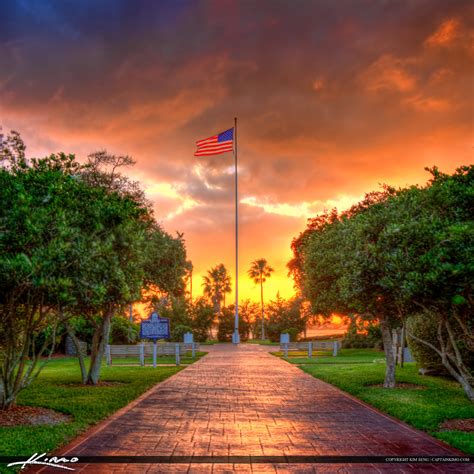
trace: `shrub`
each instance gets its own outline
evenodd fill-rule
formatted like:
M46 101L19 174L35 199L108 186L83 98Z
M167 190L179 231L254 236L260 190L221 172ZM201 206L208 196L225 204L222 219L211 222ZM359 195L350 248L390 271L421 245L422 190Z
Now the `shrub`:
M289 335L293 341L297 340L299 334L304 331L306 324L306 320L301 311L301 301L298 299L285 300L277 294L277 298L267 304L266 309L267 320L266 329L267 337L273 342L279 342L280 338L280 334L289 331L294 333Z
M137 323L131 322L126 318L122 316L113 316L111 324L109 342L111 344L134 344L138 341L139 335L139 326Z
M419 366L428 369L433 369L445 372L439 356L431 349L425 345L407 336L407 342L412 355ZM410 316L407 321L407 327L408 331L413 333L417 337L438 346L437 333L437 322L433 319L426 319L421 314Z
M234 312L233 305L222 309L221 314L219 318L218 328L218 332L217 336L219 341L224 342L230 342L232 339L232 335L234 331L234 326L235 316ZM250 329L250 325L245 319L241 318L239 321L239 331L240 337L242 342L248 340Z
M198 298L190 304L191 320L192 331L196 342L204 342L208 339L210 331L215 315L213 306L207 303L204 298Z
M300 332L299 330L293 327L290 328L281 330L281 334L288 333L290 337L290 341L293 342L297 341L298 340L298 336Z
M438 327L438 319L433 316L429 317L421 313L410 316L407 321L407 330L415 336L432 344L436 347L440 347L437 335ZM447 370L442 364L440 356L434 351L426 345L411 338L407 334L407 340L410 350L418 365L423 368L438 371L442 374L448 374ZM474 354L463 342L459 329L453 326L453 328L462 357L468 367L474 367Z
M171 341L178 342L182 342L184 339L184 334L188 332L193 332L192 328L190 326L184 325L177 325L176 327L171 330Z
M379 325L376 323L371 323L367 326L359 326L356 319L352 319L347 332L342 342L342 348L372 348L381 349L383 348L381 332Z

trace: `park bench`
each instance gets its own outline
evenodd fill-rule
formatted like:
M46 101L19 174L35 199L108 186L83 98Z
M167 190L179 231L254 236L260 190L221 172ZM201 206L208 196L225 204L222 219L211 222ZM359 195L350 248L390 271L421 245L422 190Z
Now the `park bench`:
M138 357L140 360L140 365L144 366L145 357L154 355L154 343L140 343L142 344L130 345L106 345L106 359L107 365L112 365L113 358L129 358ZM190 352L193 358L195 357L195 353L199 350L199 343L156 343L156 356L165 356L167 355L176 357L176 365L179 365L180 357Z
M284 352L285 357L288 357L288 352L293 351L307 351L308 355L308 358L312 358L313 350L332 350L332 355L336 357L340 348L340 341L336 340L325 341L321 341L317 340L318 341L288 342L290 343L280 343L280 351Z

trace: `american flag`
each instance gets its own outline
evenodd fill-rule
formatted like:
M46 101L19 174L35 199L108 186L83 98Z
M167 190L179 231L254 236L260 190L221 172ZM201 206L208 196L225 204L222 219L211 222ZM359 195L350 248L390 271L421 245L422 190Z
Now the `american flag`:
M196 142L197 148L196 153L195 151L194 156L207 156L221 154L226 152L233 151L233 143L234 129L232 128L217 135L212 136L208 138L200 140Z

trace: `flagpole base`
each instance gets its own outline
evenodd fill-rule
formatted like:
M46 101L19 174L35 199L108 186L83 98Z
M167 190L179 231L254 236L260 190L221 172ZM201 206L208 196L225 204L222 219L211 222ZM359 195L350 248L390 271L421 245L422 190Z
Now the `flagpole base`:
M240 335L237 330L232 335L232 343L235 344L239 344L240 342Z

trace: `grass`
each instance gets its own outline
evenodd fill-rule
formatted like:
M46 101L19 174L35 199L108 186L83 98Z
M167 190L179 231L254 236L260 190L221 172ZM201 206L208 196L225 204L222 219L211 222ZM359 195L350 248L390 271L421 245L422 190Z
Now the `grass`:
M370 349L346 349L339 351L338 356L333 358L332 354L332 349L327 351L317 351L313 350L313 358L307 358L307 351L289 351L287 360L293 363L298 364L310 365L313 364L338 364L362 364L385 363L384 353ZM281 351L271 353L274 355L283 357L284 353Z
M271 340L265 339L266 340L258 339L250 339L246 341L245 342L245 343L254 344L264 345L277 346L279 345L279 343L270 341Z
M182 368L174 366L156 368L135 366L123 367L102 367L101 381L119 382L115 385L103 386L80 386L80 372L77 360L73 358L54 359L47 365L38 378L31 386L20 393L17 404L49 408L73 416L72 422L55 425L23 426L15 427L0 427L0 456L29 456L36 452L50 452L67 443L89 427L99 422L136 398L157 383L182 370ZM199 352L196 361L206 353ZM11 472L13 470L3 471L0 466L0 472Z
M140 363L140 357L112 357L112 366L139 365ZM202 352L196 351L196 358L194 359L189 355L183 356L182 354L180 357L180 365L187 365L191 364L197 360L207 352ZM166 364L175 365L176 362L175 355L167 355L165 356L157 356L157 364ZM153 366L153 358L151 355L144 358L145 366Z
M386 413L432 435L469 454L474 454L474 433L455 431L440 431L439 425L446 420L461 418L474 418L474 403L469 401L461 388L455 381L441 377L420 376L414 363L405 364L404 368L397 367L396 381L421 385L426 388L419 390L403 388L391 390L372 386L383 382L385 370L384 356L383 352L367 349L343 349L337 357L325 356L309 359L299 354L286 358L288 362L298 364L302 370L343 390Z

